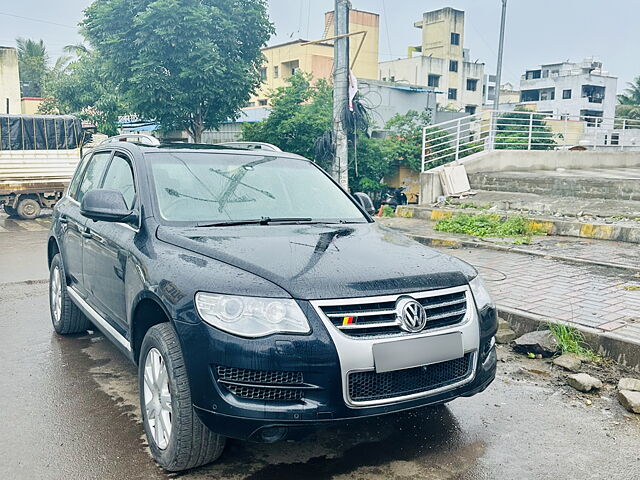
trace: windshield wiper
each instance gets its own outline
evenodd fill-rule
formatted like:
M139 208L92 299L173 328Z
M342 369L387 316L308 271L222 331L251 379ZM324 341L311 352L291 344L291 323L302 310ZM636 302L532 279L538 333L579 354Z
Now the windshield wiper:
M274 223L305 223L312 222L312 218L304 217L287 217L277 218L263 217L259 219L238 220L236 221L233 220L209 223L198 223L197 227L221 227L228 226L251 225L266 225Z

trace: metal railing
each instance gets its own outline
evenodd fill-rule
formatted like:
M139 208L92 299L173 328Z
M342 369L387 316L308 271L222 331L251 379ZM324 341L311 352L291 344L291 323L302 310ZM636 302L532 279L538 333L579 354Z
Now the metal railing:
M523 111L487 111L428 126L423 128L422 149L422 171L463 158L472 154L484 151L505 149L516 150L557 150L561 149L640 150L640 120L583 115L578 116L562 115Z

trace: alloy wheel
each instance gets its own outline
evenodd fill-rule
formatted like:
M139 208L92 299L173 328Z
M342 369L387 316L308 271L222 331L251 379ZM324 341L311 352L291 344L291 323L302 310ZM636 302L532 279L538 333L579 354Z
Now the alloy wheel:
M148 352L145 360L144 373L144 399L147 422L153 440L159 449L163 450L167 448L171 435L173 414L168 374L166 364L159 350L155 348L151 348Z

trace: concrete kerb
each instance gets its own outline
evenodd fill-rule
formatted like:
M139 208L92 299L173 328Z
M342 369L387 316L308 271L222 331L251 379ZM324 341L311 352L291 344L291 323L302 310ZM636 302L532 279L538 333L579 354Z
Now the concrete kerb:
M532 227L548 234L593 239L618 241L630 243L640 243L640 227L592 223L587 223L563 219L553 219L524 216ZM458 209L399 206L397 210L398 216L409 218L416 218L436 221L453 215L457 213L462 213L475 215L493 213L509 215L505 212L492 212Z
M549 323L562 324L573 327L581 332L588 347L599 354L610 358L635 371L640 373L640 343L632 341L615 332L605 332L570 322L563 321L508 307L498 305L499 316L508 322L515 333L519 336L529 332L544 329Z
M583 264L599 266L624 270L636 273L640 273L640 267L586 259L556 255L503 245L493 244L488 242L451 238L433 237L421 234L413 234L403 230L404 234L423 244L429 246L437 246L453 248L482 248L499 251L536 256L548 259L578 264Z

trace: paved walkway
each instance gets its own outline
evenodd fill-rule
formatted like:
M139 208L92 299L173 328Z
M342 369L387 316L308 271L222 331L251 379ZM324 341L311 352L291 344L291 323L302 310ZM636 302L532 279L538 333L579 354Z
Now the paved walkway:
M34 231L48 231L50 226L51 220L50 215L45 215L33 220L24 220L17 217L10 217L5 214L0 206L0 233Z
M480 248L458 248L436 247L473 265L480 271L498 305L553 319L567 321L604 331L612 331L640 344L640 274L622 269L606 267L593 264L581 264L557 260L526 254ZM578 240L574 242L563 237L559 242L557 237L547 237L544 243L530 248L546 249L547 253L572 253L591 259L603 258L608 261L627 262L639 265L639 246L614 242ZM381 223L416 234L424 234L431 229L428 221L395 218L382 220Z

